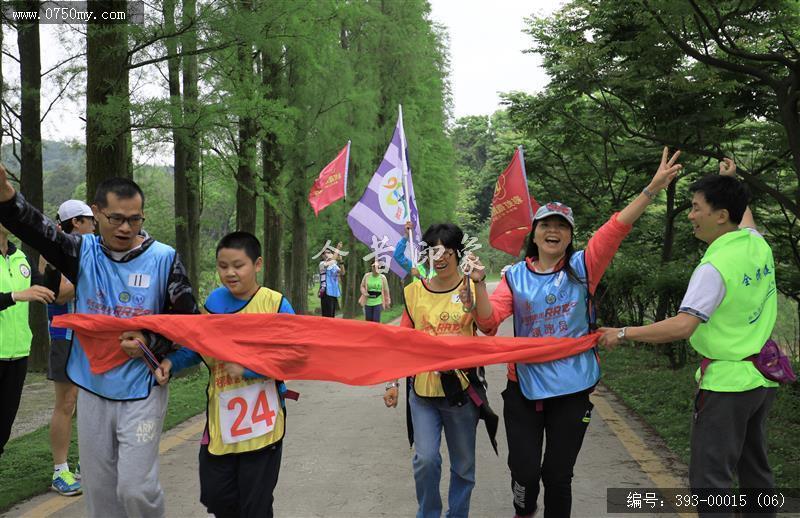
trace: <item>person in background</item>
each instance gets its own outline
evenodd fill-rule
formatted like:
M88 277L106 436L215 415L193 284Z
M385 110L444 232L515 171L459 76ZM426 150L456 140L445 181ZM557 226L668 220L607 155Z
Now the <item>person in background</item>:
M69 471L68 452L72 434L72 420L76 408L78 391L77 386L70 382L66 374L66 365L72 334L71 330L49 326L50 350L48 361L47 378L54 382L55 402L50 422L50 443L54 466L51 485L53 490L64 496L74 496L82 493L78 472ZM90 234L94 232L95 222L91 208L83 201L71 199L61 204L57 212L57 222L60 230L69 234ZM52 321L55 316L74 312L74 285L62 275L59 296L55 303L48 305L48 320ZM46 267L46 261L40 256L40 270L44 272Z
M319 264L319 278L320 284L319 295L321 303L321 316L334 318L338 307L338 299L341 295L340 280L345 274L345 270L344 265L339 264L341 257L338 252L343 247L340 241L335 250L326 249L322 255L323 259Z
M29 324L29 302L48 303L53 302L58 292L59 276L56 272L43 277L38 271L33 269L26 255L12 242L8 239L9 231L0 223L0 331L0 400L0 457L10 436L12 426L16 416L27 370L27 364L31 346L32 334Z
M404 256L408 241L407 235L409 231L413 231L413 225L410 221L405 224L406 234L398 241L393 254L393 258L404 270L412 275L414 280L424 279L428 280L436 275L436 269L430 264L427 265L421 262L414 266L410 260Z
M364 307L366 321L371 321L380 323L382 309L387 309L391 304L391 299L386 276L379 272L379 265L377 259L371 264L371 271L366 273L362 279L360 288L361 296L358 303Z

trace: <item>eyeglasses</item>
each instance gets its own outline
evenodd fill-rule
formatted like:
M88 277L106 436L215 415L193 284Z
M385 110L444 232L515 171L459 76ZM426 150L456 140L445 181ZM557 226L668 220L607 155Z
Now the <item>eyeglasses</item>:
M131 228L136 228L141 227L146 218L138 215L127 217L117 214L113 214L109 215L102 211L99 211L104 215L108 221L112 226L117 227L121 226L123 223L127 222Z

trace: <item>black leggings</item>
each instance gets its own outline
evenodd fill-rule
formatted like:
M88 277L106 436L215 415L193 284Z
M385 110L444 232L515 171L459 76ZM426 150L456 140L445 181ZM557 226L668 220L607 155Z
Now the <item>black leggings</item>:
M3 452L5 446L9 439L12 426L18 410L27 370L28 357L24 357L16 360L0 360L0 456Z
M592 389L572 394L540 400L538 410L536 401L529 400L523 395L517 382L509 381L506 389L502 394L504 401L504 418L509 450L508 464L511 471L514 509L519 516L528 516L536 511L540 479L544 486L544 518L562 518L570 516L572 499L571 484L574 466L590 419L593 406L588 399ZM546 446L542 460L543 440L546 434Z

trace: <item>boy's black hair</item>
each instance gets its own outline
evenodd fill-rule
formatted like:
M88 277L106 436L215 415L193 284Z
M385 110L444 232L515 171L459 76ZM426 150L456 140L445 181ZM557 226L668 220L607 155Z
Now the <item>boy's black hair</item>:
M691 193L701 192L709 205L715 210L727 209L730 221L739 226L750 199L750 192L745 183L733 177L713 174L703 177L692 184L689 189Z
M121 199L128 199L133 198L138 194L142 200L142 209L144 208L145 196L140 187L131 179L119 177L114 177L102 181L97 187L94 199L94 204L101 208L107 207L108 201L107 197L108 193L112 193Z
M430 225L423 235L422 240L430 247L435 246L439 241L446 248L453 249L456 253L457 259L460 261L463 254L464 245L463 243L464 233L458 226L450 223L441 223Z
M228 234L221 239L217 245L215 255L218 255L221 249L225 248L243 250L250 259L255 263L261 255L261 245L259 240L253 234L242 231L236 231Z

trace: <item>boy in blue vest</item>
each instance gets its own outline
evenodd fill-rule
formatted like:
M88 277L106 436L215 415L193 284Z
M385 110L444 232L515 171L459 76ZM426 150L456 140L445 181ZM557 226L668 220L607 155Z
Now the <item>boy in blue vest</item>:
M690 187L693 197L689 217L696 237L709 245L699 266L695 269L677 315L650 325L617 329L604 328L600 343L609 348L624 340L652 343L667 343L687 338L704 360L696 376L699 386L695 402L690 445L689 481L693 493L701 495L723 494L732 489L737 478L739 488L747 497L734 508L698 506L699 514L728 512L727 517L738 511L746 514L755 509L757 494L747 490L769 490L775 483L767 458L766 421L775 397L778 384L764 376L750 359L760 351L771 335L776 320L777 302L774 259L770 247L756 229L748 204L749 194L744 184L734 178L736 167L732 160L726 158L720 165L720 176L705 176Z
M279 474L285 425L283 398L285 387L282 382L263 376L237 364L204 357L186 348L182 348L165 357L156 373L159 383L166 384L171 374L204 361L209 370L207 421L199 456L201 491L200 499L210 513L220 517L272 517L273 493ZM292 306L282 294L259 285L257 275L262 269L261 245L256 237L246 232L234 232L222 238L216 249L217 270L222 286L213 291L204 303L207 312L217 314L244 313L294 313Z
M5 168L0 164L0 222L38 251L75 286L76 313L107 314L123 318L142 315L172 313L197 313L197 308L185 269L174 249L156 241L144 231L144 194L134 181L123 178L111 178L98 184L92 208L100 236L65 234L9 184ZM167 388L159 386L144 360L143 347L148 347L160 361L174 347L170 341L151 332L124 332L112 347L121 347L130 359L120 366L99 374L92 372L87 356L77 338L73 335L66 370L68 379L78 386L78 434L82 463L82 484L89 515L93 517L126 516L162 517L165 513L163 492L158 479L158 448L167 402Z

